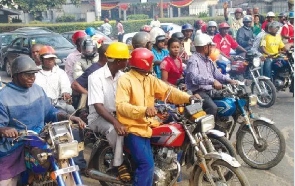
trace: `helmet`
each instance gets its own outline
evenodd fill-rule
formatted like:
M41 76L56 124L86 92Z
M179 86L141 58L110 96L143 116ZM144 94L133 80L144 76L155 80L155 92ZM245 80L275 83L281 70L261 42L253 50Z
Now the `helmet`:
M234 13L243 13L243 9L241 8L237 8Z
M275 17L275 16L274 12L268 12L266 16L267 17Z
M192 25L188 23L187 23L183 25L182 26L182 31L187 30L192 30L193 32L194 29Z
M131 58L129 60L129 66L132 67L148 72L150 72L152 67L152 64L154 57L153 53L149 50L145 48L138 48L134 50L133 51L131 54Z
M202 20L196 20L194 24L194 26L197 30L198 27L200 29L203 24L204 24L206 23Z
M184 38L184 36L182 32L177 32L173 33L171 37L174 38L178 39L179 40L183 40Z
M252 22L252 16L244 16L243 21L244 22Z
M196 34L195 38L194 39L194 45L197 46L205 46L209 44L214 45L215 45L212 40L210 36L206 34L202 33L200 34Z
M43 58L57 58L57 56L55 54L55 50L50 46L45 46L41 47L41 48L39 52L40 57Z
M120 42L114 42L110 44L107 49L105 53L106 57L114 59L129 59L130 57L129 50L127 44Z
M95 28L91 27L88 27L85 29L85 33L90 36L91 36L95 35L96 31Z
M217 61L219 58L220 54L220 50L217 48L213 48L209 56L212 61Z
M219 24L219 29L225 28L229 28L231 27L227 24L229 23L223 22Z
M217 23L214 21L209 21L207 27L216 27L217 29Z
M12 63L11 67L11 71L12 77L15 74L26 72L27 73L35 73L42 69L37 67L35 63L29 56L23 56L16 57Z
M201 26L201 31L204 33L208 32L207 31L207 24L206 23Z
M270 22L268 25L268 28L280 28L280 23L276 21L272 21L274 22Z
M144 31L140 32L139 32L134 35L132 39L132 44L133 48L145 48L147 43L150 42L150 34L146 32L142 32Z
M290 11L288 17L289 18L294 18L294 11Z
M280 17L287 17L287 13L286 12L282 12L277 16Z
M163 31L164 30L158 27L153 27L150 32L151 40L151 41L154 45L156 42L156 37L160 35L164 35L165 37L165 32Z
M166 36L164 35L160 35L158 36L157 36L155 40L156 40L156 43L159 43L157 42L162 41L166 39Z
M79 31L75 32L72 36L72 40L75 45L77 41L77 39L82 38L86 36L86 33L83 31Z
M97 52L97 45L94 40L93 40L90 38L86 38L82 41L81 46L81 53L86 57L94 57L94 56Z
M173 30L173 27L169 25L162 30L166 33L167 33Z
M140 31L146 32L150 32L152 28L151 26L147 25L143 25L140 29Z

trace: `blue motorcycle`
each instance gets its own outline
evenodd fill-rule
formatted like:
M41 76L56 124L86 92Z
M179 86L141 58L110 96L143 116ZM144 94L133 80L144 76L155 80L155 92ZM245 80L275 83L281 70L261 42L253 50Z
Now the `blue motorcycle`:
M83 144L78 144L77 140L74 140L71 127L71 123L68 121L62 121L60 122L50 123L45 126L43 131L39 134L31 130L27 130L19 132L19 137L12 141L12 146L15 142L19 141L24 143L25 155L25 162L27 169L21 176L21 185L37 185L41 186L46 185L69 186L74 186L83 185L79 172L79 168L74 162L72 158L78 156L79 151L83 150L84 146Z
M259 117L255 116L250 107L257 104L257 95L249 95L242 86L245 86L240 81L238 85L225 85L221 91L218 91L211 96L218 108L218 111L216 119L216 125L217 129L226 133L228 138L230 139L235 131L236 124L240 124L240 126L236 133L236 146L237 152L243 160L246 163L250 166L257 169L269 169L277 165L281 161L284 156L286 147L285 140L282 134L270 119L263 117Z

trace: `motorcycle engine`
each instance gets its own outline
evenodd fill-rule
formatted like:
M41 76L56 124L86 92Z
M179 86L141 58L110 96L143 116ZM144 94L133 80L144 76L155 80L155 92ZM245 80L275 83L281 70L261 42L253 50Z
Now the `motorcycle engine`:
M174 179L177 174L177 164L173 161L177 160L177 153L173 150L175 149L170 149L166 147L165 147L157 149L154 153L155 168L154 175L154 180L155 186L166 186Z

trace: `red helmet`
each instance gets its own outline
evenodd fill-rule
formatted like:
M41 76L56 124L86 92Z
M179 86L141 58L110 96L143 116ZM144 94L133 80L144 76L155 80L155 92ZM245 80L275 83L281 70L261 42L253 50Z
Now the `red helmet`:
M243 13L243 9L241 8L237 8L235 11L235 13Z
M219 29L224 28L229 28L231 27L227 24L229 23L223 22L219 24Z
M197 28L201 28L202 25L206 24L203 20L199 19L201 20L196 20L194 24L194 27Z
M201 31L204 33L208 32L207 31L207 24L205 22L201 27Z
M72 40L75 45L77 40L77 39L82 38L86 36L86 33L83 31L79 31L75 32L72 36Z
M152 52L146 48L136 48L131 54L131 58L129 60L129 66L132 67L148 72L150 72L152 68L152 64L154 57Z

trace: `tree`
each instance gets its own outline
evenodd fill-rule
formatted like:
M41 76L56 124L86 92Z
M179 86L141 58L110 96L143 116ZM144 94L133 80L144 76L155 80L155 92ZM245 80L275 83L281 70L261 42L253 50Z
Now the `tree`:
M2 8L4 6L12 6L14 4L13 1L14 0L0 0L0 8Z

